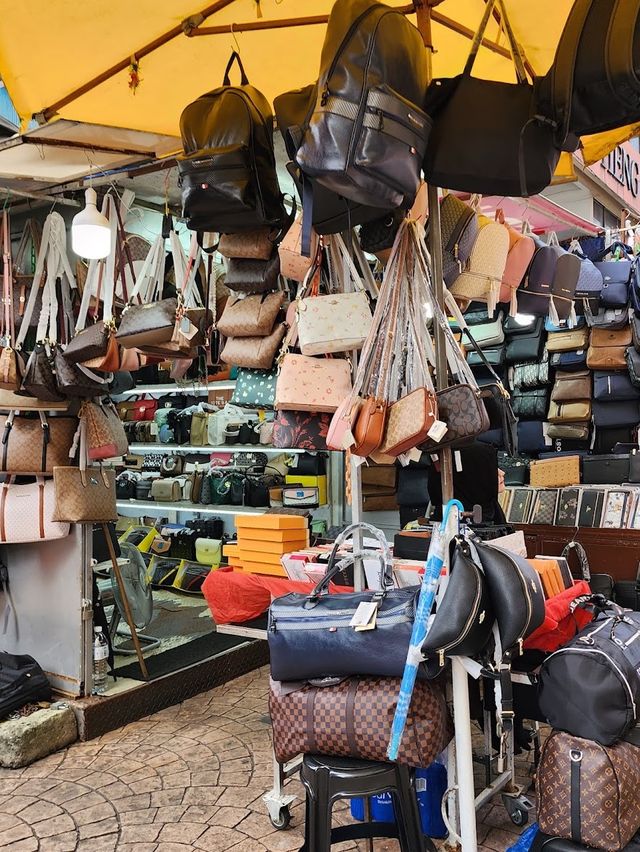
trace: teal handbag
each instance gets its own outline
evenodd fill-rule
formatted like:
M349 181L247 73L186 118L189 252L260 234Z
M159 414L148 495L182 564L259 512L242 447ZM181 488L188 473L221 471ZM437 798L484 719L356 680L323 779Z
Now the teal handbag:
M277 373L276 369L268 371L243 368L239 370L232 399L232 403L242 407L262 409L274 409L275 395Z

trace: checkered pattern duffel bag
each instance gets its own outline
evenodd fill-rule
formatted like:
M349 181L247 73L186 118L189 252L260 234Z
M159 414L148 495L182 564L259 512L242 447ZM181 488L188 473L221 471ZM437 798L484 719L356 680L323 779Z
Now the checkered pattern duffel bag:
M352 677L330 686L306 685L293 691L288 684L271 681L269 707L273 729L274 751L279 762L286 762L302 752L385 761L400 685L400 678L364 678ZM420 767L428 766L450 741L453 734L452 722L442 692L436 684L419 680L415 686L397 763Z

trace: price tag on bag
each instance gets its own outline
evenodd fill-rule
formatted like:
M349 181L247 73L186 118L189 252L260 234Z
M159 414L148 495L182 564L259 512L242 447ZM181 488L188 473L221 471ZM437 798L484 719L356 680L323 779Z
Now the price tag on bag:
M437 442L441 441L445 435L447 431L447 424L439 420L435 420L428 432L428 436L433 440Z
M355 628L356 630L365 628L368 629L372 629L368 626L372 620L375 627L375 620L377 612L377 601L370 602L362 601L358 606L350 622L350 626Z

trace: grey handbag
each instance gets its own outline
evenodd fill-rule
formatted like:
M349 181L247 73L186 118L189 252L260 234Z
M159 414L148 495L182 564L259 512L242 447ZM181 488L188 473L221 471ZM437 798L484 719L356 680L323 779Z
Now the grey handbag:
M280 266L279 255L277 249L268 261L249 259L241 259L233 258L228 261L228 266L224 281L225 286L236 292L243 292L249 294L258 294L273 291L277 289Z
M504 316L501 310L494 319L486 323L473 326L473 338L481 349L491 348L495 348L504 343L505 335L503 324Z

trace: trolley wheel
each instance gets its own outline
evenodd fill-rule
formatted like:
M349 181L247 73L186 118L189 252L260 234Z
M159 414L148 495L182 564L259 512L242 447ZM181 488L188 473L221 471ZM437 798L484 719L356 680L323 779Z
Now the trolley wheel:
M270 816L270 821L274 828L278 830L285 830L289 827L291 820L291 813L289 807L285 806L280 809L276 819Z
M533 806L531 802L523 795L515 796L503 795L502 798L506 810L510 818L514 825L521 827L527 824L529 817L529 811Z
M521 827L527 824L529 818L527 810L515 809L509 815L512 822L515 826Z

